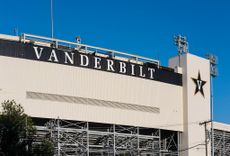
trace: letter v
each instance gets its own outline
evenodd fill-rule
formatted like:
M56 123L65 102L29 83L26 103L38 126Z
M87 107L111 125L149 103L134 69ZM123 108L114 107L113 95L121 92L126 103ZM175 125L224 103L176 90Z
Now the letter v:
M40 59L41 56L43 51L43 48L40 48L40 51L38 53L38 47L33 47L36 55L37 59Z

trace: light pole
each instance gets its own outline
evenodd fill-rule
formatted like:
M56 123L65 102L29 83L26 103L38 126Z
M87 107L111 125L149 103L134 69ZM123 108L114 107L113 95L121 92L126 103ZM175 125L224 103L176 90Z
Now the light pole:
M208 145L207 132L207 124L212 121L205 121L201 123L198 124L200 125L204 125L205 135L205 156L208 156Z
M50 16L51 20L51 36L53 39L54 35L54 28L53 15L53 0L51 0L50 3L50 14L51 18Z
M216 77L218 73L217 70L218 72L216 65L217 67L217 57L215 55L211 54L207 54L207 57L210 62L210 94L211 94L210 98L211 110L210 115L211 113L210 119L211 117L211 156L214 156L214 134L213 125L214 109L213 93L213 78L215 78Z

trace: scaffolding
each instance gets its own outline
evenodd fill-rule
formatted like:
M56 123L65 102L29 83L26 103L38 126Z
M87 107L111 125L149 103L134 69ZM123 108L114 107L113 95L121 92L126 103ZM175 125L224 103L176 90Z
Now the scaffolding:
M53 144L55 149L55 156L70 156L74 155L85 156L147 156L179 156L178 151L179 151L178 144L179 146L178 132L171 131L158 129L148 128L129 126L110 124L105 124L88 122L63 120L59 119L51 120L46 122L45 126L37 126L38 132L38 136L45 136L49 138Z
M214 155L217 156L230 156L230 132L223 131L214 129Z

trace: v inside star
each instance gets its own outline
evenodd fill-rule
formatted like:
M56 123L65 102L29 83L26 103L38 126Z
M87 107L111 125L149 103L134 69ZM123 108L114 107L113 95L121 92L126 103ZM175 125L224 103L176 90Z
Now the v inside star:
M200 72L199 70L197 79L193 78L192 79L196 86L195 93L193 94L197 94L199 91L201 93L203 97L205 97L203 89L203 87L206 83L206 81L201 80Z

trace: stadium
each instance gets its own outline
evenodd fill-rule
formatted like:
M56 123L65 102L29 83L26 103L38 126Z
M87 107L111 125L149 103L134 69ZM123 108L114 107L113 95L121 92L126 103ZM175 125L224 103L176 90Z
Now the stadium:
M202 156L207 155L230 156L230 125L216 122L212 122L212 103L211 84L212 76L211 71L213 62L208 59L193 55L186 50L186 42L177 39L178 48L181 53L169 59L168 67L161 66L160 61L153 59L114 50L82 44L79 40L73 42L27 34L20 36L13 36L1 34L0 39L0 100L13 99L22 104L27 114L31 116L38 130L37 135L37 140L39 144L39 138L49 135L55 144L55 155L108 156L126 155L135 156Z

